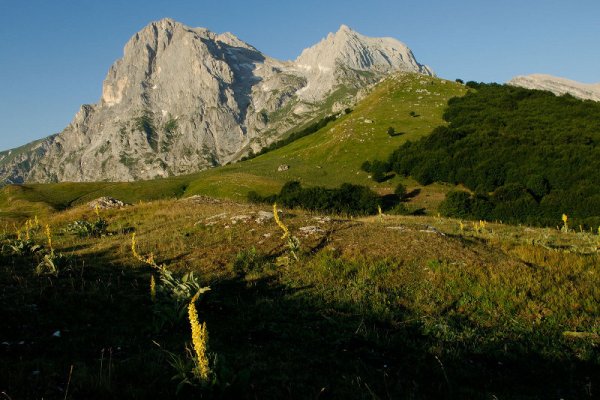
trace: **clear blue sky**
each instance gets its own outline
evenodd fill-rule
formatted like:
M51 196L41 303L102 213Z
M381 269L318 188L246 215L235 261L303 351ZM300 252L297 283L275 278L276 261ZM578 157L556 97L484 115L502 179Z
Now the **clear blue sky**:
M0 150L14 147L62 130L71 120L81 104L97 102L100 98L102 81L111 64L122 55L123 46L133 34L151 21L169 17L194 27L205 27L217 32L230 31L270 56L281 59L294 59L303 49L315 43L343 23L368 36L392 36L404 42L413 50L418 61L430 65L439 76L450 79L504 82L517 74L547 73L585 82L600 82L600 0L387 0L300 0L296 1L232 0L159 1L155 0L0 0Z

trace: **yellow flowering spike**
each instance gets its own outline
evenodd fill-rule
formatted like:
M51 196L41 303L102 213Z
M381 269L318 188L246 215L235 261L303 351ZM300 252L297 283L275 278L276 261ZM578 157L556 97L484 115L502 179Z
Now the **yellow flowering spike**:
M39 220L37 215L35 215L34 220L36 230L38 228L39 228L40 225Z
M51 230L49 224L46 224L45 227L45 232L47 237L48 245L49 248L51 252L53 252L52 241Z
M568 232L568 216L565 214L562 215L562 220L564 225L563 228L565 232Z
M150 284L150 293L152 302L155 302L156 298L156 284L155 280L154 275L151 275Z
M281 222L278 215L277 205L275 202L273 205L273 209L274 217L276 224L281 228L284 233L281 238L284 239L288 237L289 235L289 231L287 227Z
M22 236L21 237L22 233L21 230L17 230L16 232L17 236L17 239L20 240L21 240Z
M464 223L461 221L459 221L459 223L460 231L463 232L464 230Z
M30 234L31 224L31 220L28 219L25 224L25 229L24 227L25 234L25 238L26 240L30 240Z
M146 258L142 257L137 251L136 246L137 248L137 242L135 232L132 235L131 248L133 256L139 261L156 267L156 266L153 253L149 253L151 254Z
M383 222L383 215L382 210L380 206L381 205L377 205L378 211L378 215L381 223L382 220Z
M95 206L95 213L98 218L100 217L99 212L99 206L97 203Z
M198 292L191 300L188 307L188 317L191 327L192 342L196 358L197 368L197 375L200 380L206 382L208 379L210 371L208 359L207 355L208 335L206 323L199 324L198 316L195 304L200 292Z
M141 259L141 258L137 252L136 247L136 237L135 233L136 232L132 233L131 246L132 253L135 258L139 260Z

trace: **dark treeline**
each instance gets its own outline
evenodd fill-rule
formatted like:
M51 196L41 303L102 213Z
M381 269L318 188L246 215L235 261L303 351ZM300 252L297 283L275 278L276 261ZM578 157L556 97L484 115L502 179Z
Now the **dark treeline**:
M416 142L407 142L393 153L385 164L388 171L411 176L424 185L439 181L462 184L476 194L451 193L439 210L449 216L525 223L539 225L558 225L563 212L578 223L597 228L600 222L600 103L580 100L568 95L556 96L551 93L496 84L478 84L470 81L467 85L473 88L465 97L450 99L444 118L450 125L437 128L428 136Z
M257 153L252 152L240 160L243 161L254 158L258 156L277 149L282 147L295 141L301 138L309 135L316 132L324 127L332 121L338 118L339 115L329 115L299 131L291 133L290 135L283 139L274 142L267 146L263 148ZM350 114L351 110L350 109L346 109L345 112Z
M367 215L376 213L380 198L377 194L367 187L345 183L338 188L331 189L322 187L317 187L303 188L299 182L295 181L285 183L278 195L273 195L264 197L259 195L253 191L248 193L248 200L252 202L271 203L276 202L284 207L293 208L301 208L323 212L350 215Z

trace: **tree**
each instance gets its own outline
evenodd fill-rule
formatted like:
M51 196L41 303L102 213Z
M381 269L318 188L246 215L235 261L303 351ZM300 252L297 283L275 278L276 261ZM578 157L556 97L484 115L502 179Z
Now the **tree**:
M469 193L464 191L450 191L446 196L446 197L439 206L439 210L442 215L452 217L465 218L469 216L471 211L471 197Z
M405 186L401 183L399 183L396 187L394 191L394 194L397 195L400 200L400 201L404 200L407 194L407 191Z
M371 163L370 170L371 176L374 181L378 182L382 182L386 179L389 168L388 163L379 160L375 160Z

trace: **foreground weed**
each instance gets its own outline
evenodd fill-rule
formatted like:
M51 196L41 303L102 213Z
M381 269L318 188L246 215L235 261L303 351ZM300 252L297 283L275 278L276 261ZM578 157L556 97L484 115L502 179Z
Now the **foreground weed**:
M562 214L563 227L560 229L564 232L568 232L568 216L566 214Z
M156 300L156 284L155 279L153 274L151 275L150 286L150 293L152 302L155 302Z
M173 324L182 319L185 314L185 304L194 296L210 290L210 287L201 287L199 279L191 271L179 277L174 275L165 264L157 264L152 253L146 257L139 254L137 250L137 242L135 234L133 232L131 245L132 253L136 259L148 265L157 271L159 276L158 283L152 275L150 285L151 297L155 303L155 312L158 318L156 329L159 330L167 323Z
M52 234L50 226L47 223L45 226L45 232L49 251L45 254L40 262L35 269L35 273L38 275L46 274L51 275L58 275L60 268L66 265L68 260L66 256L61 253L55 253L52 242Z
M96 205L95 210L96 220L92 222L84 221L86 220L78 220L73 222L69 224L65 230L68 232L73 233L81 237L101 237L107 235L108 221L101 217L98 205Z
M290 235L289 230L285 224L280 220L278 213L277 204L273 203L273 209L274 219L276 223L283 232L281 239L287 239L287 245L290 253L293 258L297 261L299 260L298 253L300 248L300 244L298 239L294 236Z
M194 360L195 362L194 374L201 383L205 384L209 382L209 376L211 372L209 365L208 355L208 333L205 321L201 324L199 323L197 310L196 311L195 303L200 293L200 292L193 296L188 306L188 317L191 327L191 332L192 342L195 354Z

